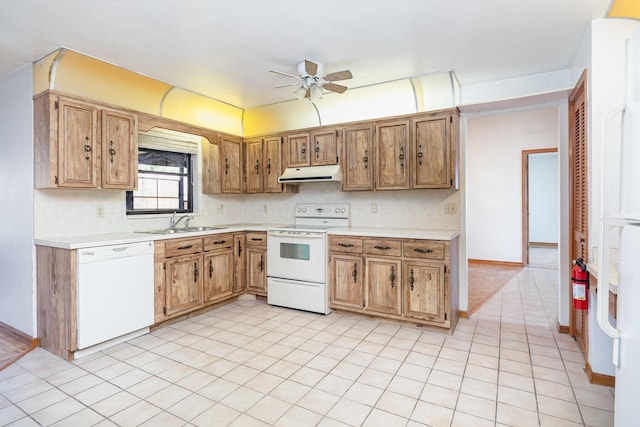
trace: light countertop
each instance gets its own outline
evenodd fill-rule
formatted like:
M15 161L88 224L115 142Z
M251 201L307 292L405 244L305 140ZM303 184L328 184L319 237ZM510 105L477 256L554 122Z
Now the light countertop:
M131 243L193 237L233 232L250 231L266 231L270 227L277 226L281 224L261 224L241 223L239 224L231 224L215 225L219 229L169 234L158 234L142 232L126 232L79 236L40 238L33 240L36 245L68 249L79 249L89 247L124 244ZM327 230L329 235L348 235L369 237L422 239L437 240L451 240L460 234L459 230L441 229L386 228L370 227L338 227Z
M358 227L336 227L328 230L328 235L348 235L370 237L397 238L425 239L434 240L452 240L460 234L460 230L444 229L427 229L405 228L398 228Z

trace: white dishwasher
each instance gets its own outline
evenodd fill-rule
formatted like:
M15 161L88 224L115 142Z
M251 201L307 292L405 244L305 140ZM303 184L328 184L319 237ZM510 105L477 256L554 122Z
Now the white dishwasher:
M153 257L154 249L153 242L136 243L85 248L78 250L77 262L77 346L80 350L124 336L129 338L148 332L148 327L154 323L154 270ZM76 352L75 357L81 356L83 352Z

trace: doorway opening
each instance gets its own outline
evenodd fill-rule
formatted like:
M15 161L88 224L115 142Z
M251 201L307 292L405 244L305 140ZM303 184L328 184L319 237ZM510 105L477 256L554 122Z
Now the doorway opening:
M548 149L522 150L522 258L523 266L558 269L559 217L559 192L558 159L557 147Z

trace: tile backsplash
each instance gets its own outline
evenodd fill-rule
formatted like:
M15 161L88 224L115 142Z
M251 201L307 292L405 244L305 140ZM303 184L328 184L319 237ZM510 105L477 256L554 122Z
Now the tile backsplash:
M357 192L341 192L339 183L306 183L300 185L299 193L290 194L202 195L192 225L214 225L240 223L274 223L285 224L294 222L294 206L299 203L349 203L351 207L351 225L365 227L386 227L436 229L460 229L460 215L445 215L445 203L455 203L459 207L459 192L454 190L371 191ZM36 190L34 194L35 217L34 238L88 235L137 231L166 227L170 218L166 215L155 217L146 216L127 217L125 206L125 193L121 191L99 190ZM104 215L100 217L99 210L104 210Z

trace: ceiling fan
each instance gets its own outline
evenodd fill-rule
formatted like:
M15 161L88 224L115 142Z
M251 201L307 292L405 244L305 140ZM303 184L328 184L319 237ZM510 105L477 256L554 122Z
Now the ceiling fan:
M353 77L350 71L346 70L325 74L323 64L305 60L298 64L298 76L291 74L275 70L269 70L270 72L293 78L299 81L285 85L273 86L277 88L292 86L299 86L293 93L300 99L307 99L314 101L321 99L324 89L336 93L344 93L348 87L332 82L351 79Z

